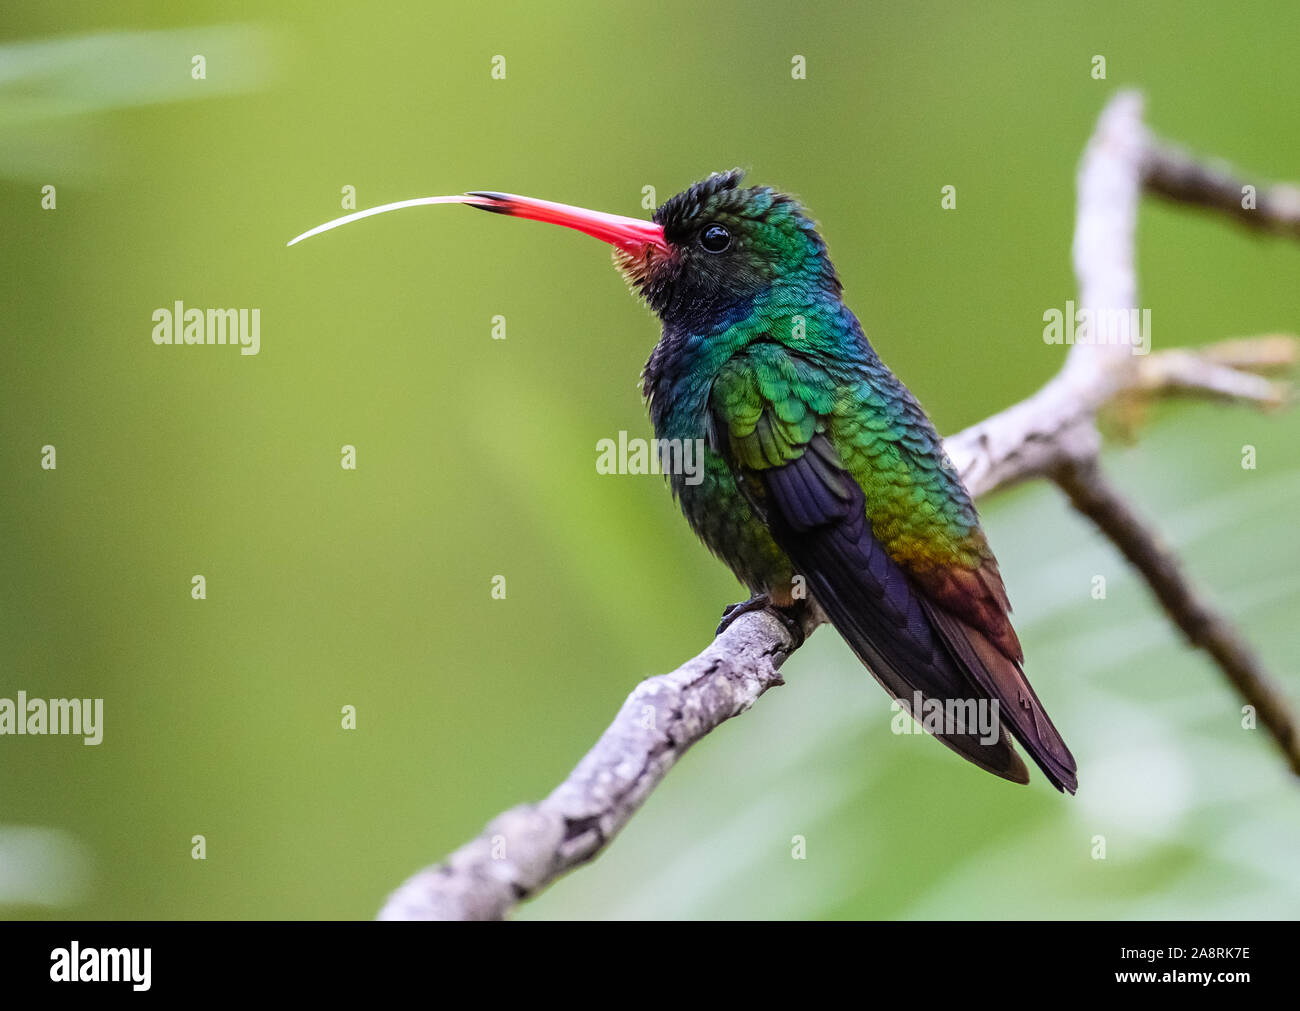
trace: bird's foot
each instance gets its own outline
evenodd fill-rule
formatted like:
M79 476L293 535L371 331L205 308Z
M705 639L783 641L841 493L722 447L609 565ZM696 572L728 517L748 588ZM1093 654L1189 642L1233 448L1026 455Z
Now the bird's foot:
M783 623L793 641L793 649L802 646L806 638L802 621L796 608L784 608L774 604L768 593L756 593L746 600L726 606L714 636L721 635L739 616L756 611L767 610Z

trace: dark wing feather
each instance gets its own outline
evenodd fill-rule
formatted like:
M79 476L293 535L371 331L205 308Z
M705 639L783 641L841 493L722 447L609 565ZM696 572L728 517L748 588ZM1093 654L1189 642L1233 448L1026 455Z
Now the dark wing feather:
M863 490L835 461L834 450L818 435L800 457L781 466L753 473L744 483L756 509L764 516L776 540L807 580L814 598L872 674L893 697L912 705L914 693L919 692L924 700L966 699L982 695L963 673L933 629L922 602L906 574L874 536L867 522ZM936 735L944 744L983 769L1021 784L1028 781L1028 772L1003 731L994 742L983 744L978 733Z
M914 691L927 700L997 699L1003 726L996 741L983 744L978 733L938 734L943 743L980 767L1015 782L1028 782L1028 772L1008 737L1007 726L1058 789L1075 791L1074 761L1013 658L1007 656L980 631L932 602L871 532L863 489L841 465L834 447L819 433L797 458L778 466L747 472L740 483L782 547L807 581L820 607L876 678L896 698L911 703Z

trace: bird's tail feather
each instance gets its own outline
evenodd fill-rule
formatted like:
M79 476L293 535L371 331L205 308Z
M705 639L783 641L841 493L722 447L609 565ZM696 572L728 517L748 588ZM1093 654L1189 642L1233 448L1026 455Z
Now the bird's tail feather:
M1077 788L1077 767L1074 758L1017 662L1000 651L981 632L937 606L923 600L922 604L930 619L961 665L989 696L998 701L1000 717L1050 781L1059 789L1074 794Z

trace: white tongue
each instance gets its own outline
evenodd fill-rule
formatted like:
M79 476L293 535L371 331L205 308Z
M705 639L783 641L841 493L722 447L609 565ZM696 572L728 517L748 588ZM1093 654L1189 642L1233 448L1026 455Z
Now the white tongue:
M416 198L389 203L354 212L319 225L289 240L287 245L291 246L305 239L348 223L379 214L394 210L423 205L457 203L473 203L475 198L467 195L453 195L449 196L436 196Z

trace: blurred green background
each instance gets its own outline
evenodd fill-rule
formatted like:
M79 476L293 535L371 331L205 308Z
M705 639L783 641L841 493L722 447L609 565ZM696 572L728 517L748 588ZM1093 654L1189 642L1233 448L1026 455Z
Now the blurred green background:
M1076 160L1104 103L1119 86L1141 86L1157 132L1271 179L1300 178L1298 8L1288 0L1189 13L1181 3L1062 5L512 4L10 4L0 32L0 273L5 288L0 353L0 695L103 696L105 741L0 736L0 912L11 917L369 917L403 878L471 837L500 809L545 795L588 748L639 678L673 668L706 644L721 608L744 593L688 532L659 477L597 475L596 440L649 431L635 383L658 327L626 293L603 247L579 234L442 207L403 211L285 249L290 236L342 213L340 188L354 185L359 207L426 194L497 188L639 216L643 185L663 199L711 171L736 166L802 197L821 222L853 306L880 352L950 433L1032 392L1060 366L1063 349L1041 343L1042 312L1075 296L1069 259ZM1283 917L1300 912L1300 792L1262 731L1242 731L1238 703L1203 657L1187 650L1113 550L1040 485L982 502L1037 688L1080 761L1078 798L1011 786L965 764L931 740L890 734L888 700L829 629L786 665L787 685L693 750L606 855L525 907L521 917ZM1299 698L1298 420L1211 405L1159 409L1137 445L1109 451L1108 465ZM1184 209L1143 205L1139 277L1157 348L1300 327L1300 250ZM194 307L260 307L261 353L153 345L151 312L179 299ZM958 210L940 211L940 186L957 186ZM358 470L339 467L344 443L358 447ZM1258 470L1240 468L1242 445L1257 446ZM39 467L44 444L57 446L57 471ZM1107 600L1090 599L1092 576L1107 576ZM207 600L190 599L193 574L207 577ZM342 706L357 707L357 730L340 729ZM207 860L190 859L193 835L207 837ZM807 58L807 80L791 79L792 55ZM807 838L807 860L791 860L792 836ZM1091 78L1093 54L1107 57L1107 80ZM507 340L489 337L496 314L507 317ZM206 56L206 80L191 78L192 55ZM45 184L57 187L57 209L39 206Z

